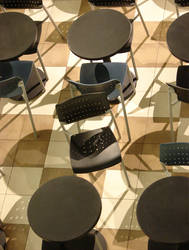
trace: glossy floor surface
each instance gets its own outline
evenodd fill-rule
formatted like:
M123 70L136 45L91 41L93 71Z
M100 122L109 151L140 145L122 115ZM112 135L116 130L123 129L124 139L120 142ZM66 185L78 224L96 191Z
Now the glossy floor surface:
M97 226L106 239L109 250L146 250L148 239L141 230L136 220L136 207L138 199L145 188L156 180L165 177L159 161L159 143L171 142L168 114L168 95L165 83L175 81L177 67L180 62L170 54L166 42L166 33L170 24L176 17L175 8L173 0L141 0L137 1L151 36L147 38L139 17L134 23L134 30L133 49L139 76L135 96L126 103L132 140L129 145L125 130L123 114L120 105L116 105L113 110L117 115L117 119L122 136L119 142L125 164L131 181L132 189L128 189L119 165L97 173L91 178L87 174L81 175L95 185L102 198L102 213ZM33 193L40 185L57 176L72 175L69 159L69 148L58 121L54 116L55 104L70 98L70 94L67 79L79 80L80 67L83 61L72 54L69 50L66 39L66 35L70 25L78 16L90 10L87 0L48 0L44 1L55 21L65 35L65 40L61 39L48 19L43 24L43 29L39 47L49 76L45 93L31 102L32 111L39 136L38 140L34 138L25 105L6 99L0 99L0 110L1 114L0 125L0 218L3 220L8 242L8 250L41 250L41 240L30 228L27 218L27 205ZM177 103L174 108L174 126L178 141L188 141L188 109L188 105L181 105ZM87 120L82 123L82 129L91 129L105 126L110 119L108 115ZM43 10L17 10L31 16L35 20L41 20L45 17ZM171 175L188 175L188 169L183 167L170 168ZM131 19L136 14L136 10L132 8L115 8ZM119 54L112 57L112 61L121 62L131 61L127 54ZM36 55L22 56L22 59L34 60L39 67ZM76 126L69 126L72 133L76 132ZM181 14L189 10L185 8L180 10Z

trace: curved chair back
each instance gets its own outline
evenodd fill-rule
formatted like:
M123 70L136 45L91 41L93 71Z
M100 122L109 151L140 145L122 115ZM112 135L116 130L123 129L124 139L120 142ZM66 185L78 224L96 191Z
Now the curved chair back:
M1 5L6 8L12 9L12 8L16 9L17 8L24 9L26 8L31 9L35 9L42 8L42 0L0 0L0 5Z
M177 142L175 143L168 143L160 144L160 162L164 163L166 165L189 165L189 143L185 143Z
M189 103L189 89L181 87L178 86L173 84L167 83L168 86L174 89L174 90L177 95L178 100L186 103Z
M91 3L96 6L118 6L116 7L121 6L133 6L131 5L135 4L135 0L87 0Z
M89 93L91 94L87 94L75 97L64 102L56 105L56 110L58 117L59 121L62 122L69 124L70 123L82 120L88 118L104 114L106 111L110 109L110 106L105 93Z
M70 83L76 87L81 93L82 94L102 92L104 92L106 95L107 96L114 91L117 85L121 83L117 80L110 80L105 82L99 83L84 84L79 82L71 81L73 80L68 80L69 82Z

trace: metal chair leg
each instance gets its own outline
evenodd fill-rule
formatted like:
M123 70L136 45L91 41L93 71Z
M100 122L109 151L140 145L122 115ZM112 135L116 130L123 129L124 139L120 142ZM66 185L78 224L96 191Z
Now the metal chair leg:
M133 89L133 94L137 93L136 92L135 85L134 84L132 75L128 66L127 64L128 70L128 74L131 85Z
M150 36L146 25L143 18L139 8L135 0L135 5L138 13L140 17L142 22L147 35L148 36Z
M179 16L179 9L177 4L175 3L176 12L177 16L178 19Z
M129 142L131 141L131 137L130 132L128 120L126 112L125 104L124 103L124 99L122 91L121 84L118 85L118 86L120 94L122 107L123 112L125 121L126 128L128 136Z
M96 243L98 247L98 250L103 250L103 248L97 236L95 238Z
M55 28L59 33L63 39L65 39L61 31L52 18L46 7L43 5L43 8L50 20L54 26Z
M117 140L121 139L121 135L119 129L115 118L111 110L110 111L112 118L113 121L115 125L118 135L119 139Z
M169 175L169 173L165 165L166 164L164 164L161 162L162 167L165 172L168 177Z
M40 75L38 70L35 66L34 64L34 68L40 83L41 87L43 88L43 92L45 92L45 87Z
M121 162L121 166L124 173L129 187L131 187L131 186L127 172L127 171L123 162L123 159Z
M130 50L130 53L133 66L135 73L136 78L138 81L139 77L138 79L138 73L136 68L136 64L134 58L133 52L131 48Z
M48 82L49 77L48 79L48 75L43 62L40 54L38 48L37 51L38 58L42 67L43 71L45 74L46 79Z
M173 121L172 106L172 99L170 86L168 90L168 95L169 109L170 123L171 135L171 139L173 143L175 141L174 136L173 125Z
M23 93L22 97L23 95L24 100L25 100L29 115L33 130L34 134L34 135L37 139L37 134L33 119L31 111L29 104L29 103L27 95L23 81L22 81L20 82L19 82L18 86L21 87Z

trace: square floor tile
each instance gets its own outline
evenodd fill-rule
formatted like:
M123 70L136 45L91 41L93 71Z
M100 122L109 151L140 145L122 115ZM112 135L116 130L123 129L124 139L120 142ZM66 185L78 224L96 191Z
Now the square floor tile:
M97 227L107 228L118 229L128 229L130 228L131 218L132 220L133 208L134 200L130 200L112 199L102 199L102 212L98 224L97 222Z
M19 141L11 140L1 140L0 143L0 165L7 166L12 166L13 164L13 163L15 156L17 148L18 142Z
M178 125L178 130L176 140L178 142L188 142L189 140L189 119L187 118L180 118Z
M47 168L71 168L69 154L69 147L68 142L64 141L62 142L54 141L50 141L47 154L46 157L45 163L44 167Z
M128 246L128 250L136 250L147 249L148 247L148 238L142 231L138 231L137 229L137 231L133 230L134 231L130 231Z
M49 143L48 141L21 141L18 143L18 147L14 162L14 166L19 167L43 167L44 165Z
M7 194L27 195L31 195L36 191L39 186L40 181L42 173L42 168L38 168L18 167L14 167L11 174L10 180L8 186Z
M119 198L124 199L135 199L136 196L135 191L134 191L137 185L138 178L138 172L136 171L134 172L133 170L132 172L128 171L127 172L129 179L129 180L131 184L131 188L128 187L128 185L126 177L123 171L117 170L106 170L106 174L104 183L104 187L103 191L102 198L119 199Z
M9 181L12 170L12 168L10 167L0 167L0 194L5 194L7 190L7 188Z
M5 224L3 228L5 231L6 236L8 241L7 242L7 250L25 250L26 243L28 235L29 229L29 225L17 224Z
M1 218L4 223L19 224L28 224L27 214L27 210L28 204L31 198L31 196L27 196L11 195L6 195L5 198L1 214Z

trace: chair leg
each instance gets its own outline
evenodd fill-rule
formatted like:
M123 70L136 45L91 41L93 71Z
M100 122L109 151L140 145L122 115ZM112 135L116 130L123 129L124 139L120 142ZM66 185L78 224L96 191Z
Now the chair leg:
M39 50L37 50L37 52L38 58L42 67L43 71L45 74L46 79L48 82L49 77L48 79L48 75L43 62L41 56L39 52Z
M63 39L65 39L61 31L52 18L46 7L43 5L43 8L50 20L54 26L55 28L59 33Z
M177 4L175 3L176 12L177 16L178 19L179 16L179 9Z
M131 186L127 172L127 171L123 162L123 159L121 162L121 166L124 173L129 187L131 187Z
M169 175L169 173L164 163L161 162L162 167L165 172L168 177Z
M117 140L121 139L121 135L119 129L115 118L111 110L110 111L112 118L113 121L115 125L118 135L119 139ZM111 120L111 122L112 122L112 121Z
M145 31L147 35L148 37L149 35L149 33L146 25L143 18L139 8L135 0L135 5L138 13L140 17L144 27Z
M96 235L95 239L98 249L99 250L103 250L103 248L97 236Z
M34 134L34 135L37 139L37 134L33 119L31 111L29 104L28 98L27 95L24 84L23 82L19 82L18 86L22 88L23 93L22 95L24 99L25 100L29 115L33 130Z
M171 135L171 139L173 143L175 141L174 136L173 125L173 121L172 106L172 102L171 91L170 86L168 90L168 95L169 109L170 123Z
M135 95L136 91L135 86L133 80L133 78L128 65L127 66L128 70L128 74L131 85L133 89L133 92Z
M118 85L120 94L122 106L124 116L126 128L128 136L129 142L131 141L131 137L130 132L128 120L125 106L124 101L124 99L122 91L121 84L119 84L119 87Z
M130 50L130 52L132 63L134 68L135 74L137 81L139 79L138 76L137 69L136 68L136 64L134 58L133 52L131 48Z
M41 87L43 88L43 92L45 92L45 89L44 84L42 80L38 70L35 66L34 64L34 68L40 83Z

